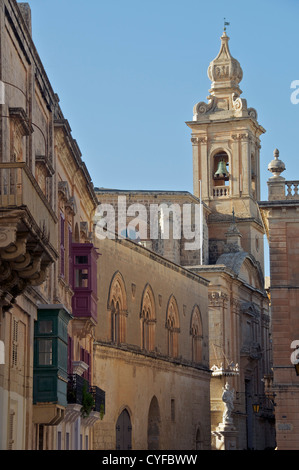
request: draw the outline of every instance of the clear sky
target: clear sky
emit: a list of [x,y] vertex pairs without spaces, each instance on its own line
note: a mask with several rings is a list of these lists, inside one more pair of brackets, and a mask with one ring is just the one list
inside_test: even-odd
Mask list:
[[258,121],[266,130],[261,142],[261,180],[262,199],[267,199],[268,164],[273,157],[273,150],[277,147],[286,166],[285,179],[299,179],[299,145],[299,104],[291,103],[291,83],[299,78],[298,46],[299,0],[213,0],[107,0],[28,0],[32,10],[33,38],[55,92],[59,95],[61,108],[72,129],[72,135],[77,141],[95,186],[122,189],[156,189],[193,191],[192,168],[192,149],[190,139],[190,130],[184,122],[192,120],[193,106],[200,101],[206,101],[210,84],[207,74],[208,64],[218,55],[223,27],[224,16],[230,24],[227,28],[231,53],[240,62],[244,75],[240,87],[249,107],[254,107],[258,113]]

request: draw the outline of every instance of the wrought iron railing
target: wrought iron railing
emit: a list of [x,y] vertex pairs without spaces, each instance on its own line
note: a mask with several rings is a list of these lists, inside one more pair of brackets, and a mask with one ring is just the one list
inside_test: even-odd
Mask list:
[[86,382],[87,381],[83,377],[76,374],[69,375],[69,376],[67,388],[67,402],[70,404],[82,404],[83,396],[83,389]]
[[105,392],[98,387],[97,386],[93,386],[91,387],[90,388],[90,392],[93,396],[95,404],[94,411],[96,411],[105,414]]
[[82,405],[83,399],[84,387],[86,387],[86,392],[92,395],[94,401],[94,405],[93,410],[102,414],[105,414],[105,392],[97,386],[90,386],[87,380],[83,377],[76,374],[71,374],[68,379],[67,394],[67,400],[68,404],[75,404]]

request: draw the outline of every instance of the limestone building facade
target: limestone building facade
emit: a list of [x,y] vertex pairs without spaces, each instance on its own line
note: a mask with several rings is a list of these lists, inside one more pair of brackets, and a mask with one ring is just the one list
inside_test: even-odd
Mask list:
[[[98,406],[100,394],[104,402],[104,391],[92,385],[93,333],[96,323],[96,283],[89,284],[82,293],[82,283],[89,283],[89,277],[97,277],[92,258],[97,258],[92,241],[93,217],[97,202],[90,176],[82,160],[79,148],[72,136],[70,127],[60,108],[58,96],[54,93],[31,37],[31,13],[28,5],[11,0],[2,0],[0,4],[0,75],[1,85],[0,148],[1,276],[1,304],[0,337],[3,353],[0,368],[0,448],[6,450],[43,449],[92,449],[92,426],[102,417]],[[81,413],[82,400],[79,396],[79,384],[86,383],[86,392],[94,396],[93,408],[87,417]],[[87,257],[88,263],[80,264]]]
[[298,369],[298,347],[299,343],[298,306],[299,299],[298,290],[299,285],[298,258],[299,229],[298,210],[299,204],[298,181],[285,179],[281,174],[286,168],[284,163],[279,157],[279,151],[275,148],[273,160],[269,164],[268,168],[272,175],[268,181],[268,201],[260,201],[260,207],[266,229],[267,237],[269,242],[270,260],[270,289],[272,320],[273,359],[273,372],[268,379],[269,394],[272,394],[276,404],[276,437],[278,450],[298,450],[298,388],[299,384]]
[[141,450],[174,449],[210,450],[210,411],[209,406],[210,388],[207,301],[207,281],[200,276],[129,240],[106,240],[99,241],[96,245],[101,253],[99,267],[99,305],[94,354],[94,382],[100,381],[107,394],[105,418],[95,426],[95,449]]

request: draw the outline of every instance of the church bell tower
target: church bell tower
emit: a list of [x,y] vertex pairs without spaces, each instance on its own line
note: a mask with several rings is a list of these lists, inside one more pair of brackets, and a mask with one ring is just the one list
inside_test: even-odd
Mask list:
[[257,122],[257,113],[255,109],[247,107],[247,101],[240,97],[242,92],[239,86],[243,76],[243,71],[238,61],[231,55],[228,44],[229,38],[224,30],[221,39],[221,47],[218,55],[210,64],[208,68],[208,76],[212,83],[207,102],[198,102],[193,109],[193,120],[186,123],[190,128],[192,132],[191,138],[193,150],[193,187],[194,195],[198,197],[201,195],[203,202],[207,204],[211,211],[208,222],[209,228],[209,241],[217,247],[216,254],[210,253],[210,264],[216,261],[217,256],[221,255],[221,250],[231,223],[235,221],[242,237],[242,249],[255,257],[263,269],[263,236],[264,232],[257,202],[260,198],[260,137],[266,130]]

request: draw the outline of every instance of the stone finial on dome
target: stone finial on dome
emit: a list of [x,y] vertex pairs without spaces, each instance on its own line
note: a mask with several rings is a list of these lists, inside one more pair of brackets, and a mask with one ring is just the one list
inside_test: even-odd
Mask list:
[[239,84],[243,77],[243,71],[238,61],[232,57],[229,49],[228,42],[230,38],[227,35],[225,30],[221,37],[221,47],[218,55],[210,64],[208,68],[208,76],[212,83],[212,87],[210,91],[213,96],[224,92],[235,93],[239,96],[242,92],[239,87]]
[[268,170],[273,174],[272,178],[279,178],[281,173],[284,171],[285,171],[285,165],[279,158],[279,150],[276,148],[273,153],[274,157],[274,159],[270,162],[268,166]]

